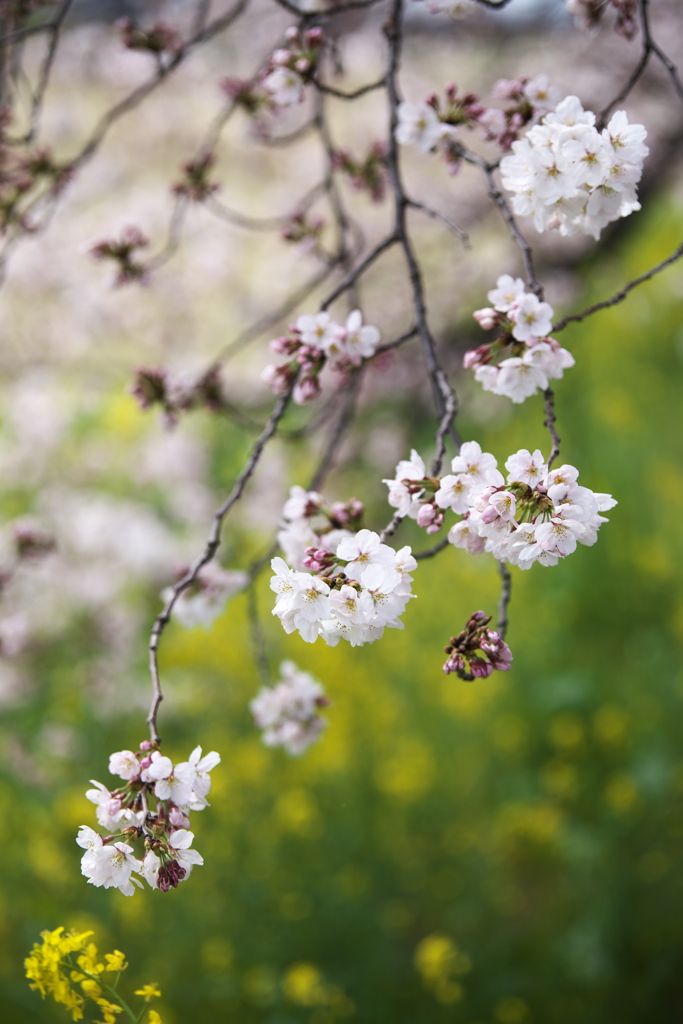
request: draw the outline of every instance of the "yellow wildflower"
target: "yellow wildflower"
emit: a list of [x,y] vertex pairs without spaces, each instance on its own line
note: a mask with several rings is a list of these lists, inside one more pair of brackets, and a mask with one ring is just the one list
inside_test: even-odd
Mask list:
[[119,972],[125,970],[128,965],[125,959],[125,954],[120,951],[116,950],[112,953],[104,954],[107,964],[104,971]]
[[161,993],[156,983],[150,983],[145,985],[140,989],[135,991],[135,994],[143,997],[146,1003],[150,1002],[152,998],[161,996]]

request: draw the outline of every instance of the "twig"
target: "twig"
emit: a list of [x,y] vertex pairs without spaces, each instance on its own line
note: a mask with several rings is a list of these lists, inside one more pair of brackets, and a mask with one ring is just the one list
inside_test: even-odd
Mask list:
[[498,612],[497,631],[502,639],[505,639],[509,623],[508,618],[508,612],[511,595],[512,581],[512,577],[506,562],[500,561],[498,565],[502,583],[501,590],[501,595],[498,607]]
[[448,226],[451,230],[455,232],[462,241],[465,249],[469,250],[471,246],[470,240],[467,232],[454,221],[442,213],[423,203],[412,199],[407,199],[407,205],[412,208],[423,212],[432,218],[437,219]]
[[152,701],[147,719],[151,740],[158,743],[157,715],[163,696],[161,688],[158,664],[158,648],[161,637],[170,619],[174,607],[179,597],[197,578],[201,569],[213,559],[220,545],[223,522],[231,509],[240,498],[247,483],[253,475],[268,441],[273,437],[290,401],[294,386],[294,380],[288,391],[279,398],[263,431],[253,447],[245,467],[237,478],[230,494],[214,514],[208,540],[203,551],[184,575],[171,589],[171,593],[163,609],[154,622],[149,643],[149,662],[153,691]]
[[435,545],[431,548],[415,553],[414,557],[419,561],[433,557],[439,553],[447,547],[449,543],[448,537],[447,536],[443,538]]
[[683,255],[683,244],[681,244],[671,256],[626,284],[623,288],[609,299],[600,301],[577,314],[571,314],[564,317],[552,328],[552,333],[557,333],[566,327],[569,323],[581,321],[596,312],[615,305],[623,301],[634,288],[655,276],[666,268],[679,260]]
[[545,413],[544,426],[548,429],[552,442],[552,448],[550,456],[548,460],[548,468],[550,469],[552,464],[559,454],[561,441],[559,436],[555,427],[556,417],[554,401],[555,397],[553,389],[549,387],[544,391]]

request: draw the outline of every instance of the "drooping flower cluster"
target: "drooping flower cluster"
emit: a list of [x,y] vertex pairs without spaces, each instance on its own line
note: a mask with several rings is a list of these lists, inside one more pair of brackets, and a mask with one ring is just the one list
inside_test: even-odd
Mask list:
[[[76,842],[86,851],[81,860],[82,872],[92,884],[106,888],[115,887],[127,896],[134,895],[134,885],[142,886],[134,874],[144,877],[151,888],[167,891],[189,876],[194,865],[203,863],[202,855],[190,848],[194,837],[188,829],[190,810],[203,810],[208,804],[206,797],[211,787],[210,770],[220,762],[220,756],[214,751],[203,757],[201,747],[195,748],[188,761],[175,765],[149,741],[144,741],[137,752],[126,750],[112,754],[109,763],[110,772],[124,780],[125,784],[111,791],[97,781],[85,796],[96,805],[97,822],[108,834],[104,837],[87,826],[81,826]],[[131,841],[144,840],[144,858],[138,859],[128,842],[116,841],[117,837]]]
[[264,744],[270,747],[282,747],[293,755],[299,755],[319,738],[327,724],[327,720],[319,714],[320,710],[330,704],[320,683],[309,674],[300,670],[292,661],[284,661],[280,667],[280,681],[273,687],[263,687],[249,704],[256,726],[264,731],[262,737]]
[[[493,343],[483,345],[464,354],[464,367],[475,369],[475,377],[487,391],[506,396],[516,403],[520,403],[539,389],[546,390],[550,379],[561,378],[565,369],[574,365],[574,357],[554,339],[548,336],[552,326],[553,309],[548,303],[540,301],[533,293],[526,292],[524,282],[519,278],[503,275],[498,279],[496,288],[487,293],[492,306],[475,311],[474,317],[485,330],[496,328],[502,332]],[[506,350],[512,353],[496,365],[492,365],[492,356]]]
[[300,405],[315,400],[321,392],[320,375],[326,365],[338,372],[347,373],[375,354],[380,338],[378,327],[363,324],[361,311],[355,309],[348,317],[344,326],[337,323],[324,311],[315,315],[301,315],[290,329],[288,334],[272,341],[270,345],[272,351],[290,357],[287,362],[278,366],[272,364],[266,367],[262,374],[262,380],[277,394],[283,394],[288,390],[295,378],[299,375],[293,391],[293,400]]
[[408,546],[397,551],[382,542],[378,534],[363,529],[339,541],[333,553],[323,549],[311,551],[308,563],[316,574],[294,571],[278,556],[270,563],[276,575],[271,579],[271,589],[278,595],[273,613],[279,617],[287,634],[297,630],[306,642],[314,643],[320,635],[332,647],[343,638],[355,647],[381,638],[386,627],[403,629],[400,617],[412,596],[410,572],[418,565]]
[[431,534],[441,529],[448,508],[462,517],[449,531],[448,538],[451,543],[474,554],[488,550],[497,558],[527,569],[536,561],[545,566],[553,565],[576,549],[578,542],[590,546],[595,543],[600,525],[608,520],[599,514],[615,506],[616,502],[610,495],[593,491],[578,484],[578,469],[567,464],[550,472],[539,449],[532,453],[524,449],[509,457],[505,464],[508,474],[506,483],[493,455],[483,452],[477,442],[465,442],[451,464],[452,473],[440,478],[426,476],[423,459],[413,450],[410,461],[399,462],[394,480],[385,480],[389,487],[389,504],[398,509],[399,514],[413,518]]
[[[89,941],[94,932],[68,932],[61,926],[54,930],[41,932],[42,944],[35,943],[30,955],[24,961],[25,973],[31,989],[40,993],[43,998],[50,996],[70,1012],[74,1021],[82,1018],[86,1000],[92,1001],[103,1016],[102,1024],[115,1024],[118,1015],[125,1009],[129,1018],[141,1020],[144,1012],[135,1015],[116,991],[119,975],[129,966],[120,950],[105,954],[102,960],[95,944]],[[155,983],[150,983],[135,991],[148,1003],[152,997],[160,997],[161,993]],[[155,1010],[150,1010],[146,1024],[161,1024],[161,1018]],[[110,985],[105,978],[107,974],[115,975]],[[105,993],[117,1001],[106,998]]]
[[455,637],[451,637],[449,645],[444,648],[449,657],[443,667],[445,674],[454,673],[463,679],[469,681],[490,676],[494,670],[503,671],[510,669],[513,658],[509,647],[496,630],[487,627],[492,618],[480,610],[471,616],[464,629]]
[[502,159],[500,166],[504,187],[513,193],[512,205],[515,214],[533,216],[536,230],[557,229],[562,235],[589,234],[598,239],[603,228],[609,223],[640,209],[636,186],[641,177],[643,162],[649,151],[644,142],[647,132],[641,124],[629,124],[625,111],[615,112],[606,127],[600,133],[595,126],[595,113],[584,110],[577,96],[567,96],[521,139],[513,143],[511,154]]
[[[221,614],[228,600],[247,586],[249,579],[248,573],[237,570],[226,570],[212,562],[202,568],[195,582],[180,594],[173,607],[173,616],[184,628],[193,628],[200,625],[208,626]],[[172,588],[165,588],[161,595],[164,601],[168,601],[172,594]]]

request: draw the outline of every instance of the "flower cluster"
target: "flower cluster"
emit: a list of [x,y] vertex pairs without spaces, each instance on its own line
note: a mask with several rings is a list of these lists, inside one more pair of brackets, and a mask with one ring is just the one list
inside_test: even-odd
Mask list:
[[395,132],[396,141],[403,145],[416,144],[424,152],[437,152],[443,157],[450,173],[456,173],[460,165],[461,154],[457,141],[458,130],[461,126],[474,127],[485,112],[474,92],[458,96],[456,84],[451,83],[446,86],[443,103],[434,92],[422,103],[415,104],[402,102],[397,109],[398,121]]
[[433,93],[422,103],[401,103],[398,108],[398,122],[395,133],[396,140],[403,145],[415,144],[424,152],[435,152],[443,156],[450,172],[454,173],[458,170],[462,153],[457,142],[459,126],[482,129],[486,140],[494,141],[504,149],[509,149],[522,130],[553,109],[560,97],[559,91],[550,86],[547,75],[539,75],[532,79],[522,75],[518,80],[501,79],[492,90],[494,98],[506,102],[504,109],[483,106],[476,94],[470,92],[458,97],[455,84],[446,85],[444,101]]
[[120,239],[108,239],[95,243],[90,250],[90,254],[97,260],[111,260],[117,267],[117,275],[114,282],[117,287],[133,282],[146,283],[148,279],[148,271],[145,263],[141,260],[139,250],[143,249],[149,245],[149,240],[140,229],[133,224],[123,229]]
[[565,0],[567,9],[572,15],[578,27],[587,30],[591,30],[598,27],[606,11],[610,5],[616,10],[617,14],[615,25],[615,31],[630,40],[635,34],[637,9],[636,0]]
[[129,390],[143,411],[157,405],[162,409],[166,425],[172,426],[176,424],[181,413],[200,408],[215,412],[229,408],[225,394],[220,366],[214,365],[197,378],[186,373],[172,371],[164,367],[139,367]]
[[410,461],[399,462],[394,480],[385,480],[389,487],[389,504],[398,509],[399,514],[413,518],[430,533],[437,532],[444,523],[445,511],[449,509],[463,517],[449,531],[448,538],[451,543],[472,553],[491,552],[500,561],[508,561],[526,570],[536,561],[546,566],[553,565],[576,549],[578,542],[590,546],[595,543],[600,525],[607,520],[598,513],[614,508],[616,501],[608,494],[598,493],[577,484],[578,470],[568,464],[550,472],[540,451],[520,450],[506,461],[507,483],[497,468],[497,462],[493,455],[483,452],[477,442],[465,442],[451,464],[452,473],[441,478],[427,477],[423,461],[414,450]]
[[403,629],[400,617],[412,596],[410,572],[418,565],[408,546],[396,551],[382,542],[378,534],[363,529],[340,540],[334,551],[312,549],[306,563],[316,571],[316,575],[291,569],[282,558],[276,557],[270,563],[276,575],[271,579],[271,589],[278,595],[273,613],[279,617],[287,634],[297,630],[306,642],[313,643],[320,635],[332,647],[343,638],[353,646],[373,642],[381,637],[386,627]]
[[282,525],[276,537],[287,562],[296,569],[315,568],[310,557],[322,548],[325,558],[334,553],[341,539],[352,537],[361,526],[364,510],[362,503],[353,497],[346,502],[328,503],[322,495],[295,485],[290,488],[290,494],[282,510]]
[[[553,309],[548,303],[540,301],[533,293],[527,293],[522,279],[504,275],[498,279],[496,288],[487,293],[492,306],[475,311],[474,317],[484,329],[499,329],[501,333],[494,343],[483,345],[464,354],[464,367],[475,369],[475,377],[487,391],[506,396],[516,403],[520,403],[539,389],[546,390],[550,379],[561,378],[565,369],[574,365],[574,357],[549,335],[552,324]],[[507,349],[512,353],[497,365],[491,363],[493,356]]]
[[505,671],[511,667],[512,655],[509,647],[496,630],[487,627],[492,618],[480,610],[471,616],[464,629],[455,637],[451,637],[449,645],[444,648],[449,657],[443,667],[445,674],[454,673],[463,679],[469,681],[490,676],[494,670]]
[[182,38],[176,30],[163,22],[159,22],[146,29],[139,26],[130,18],[125,18],[116,23],[123,44],[127,49],[149,52],[158,58],[162,55],[172,56],[176,54],[182,49],[183,43]]
[[262,687],[250,705],[256,726],[263,731],[263,743],[270,747],[282,747],[293,755],[299,755],[318,739],[328,722],[318,712],[330,704],[320,683],[309,674],[302,671],[291,661],[284,661],[280,667],[280,681],[273,687]]
[[521,131],[546,113],[554,109],[561,96],[558,89],[551,86],[547,75],[540,74],[531,79],[523,75],[514,80],[502,79],[497,82],[492,91],[493,98],[505,102],[504,108],[487,108],[479,118],[479,124],[483,129],[487,140],[496,142],[502,149],[507,150],[518,137]]
[[[126,750],[111,754],[109,771],[124,780],[125,784],[112,791],[95,781],[86,796],[95,805],[98,824],[109,833],[104,837],[87,826],[81,826],[76,842],[86,851],[81,860],[82,872],[92,884],[106,888],[115,887],[128,896],[134,893],[134,884],[142,886],[134,874],[143,876],[152,888],[167,891],[189,876],[194,865],[203,863],[202,855],[190,848],[194,837],[188,829],[190,810],[203,810],[208,804],[206,797],[212,784],[208,772],[220,762],[220,756],[214,751],[203,757],[201,747],[195,748],[188,761],[174,766],[170,759],[162,755],[154,742],[144,741],[137,752]],[[132,847],[126,842],[116,841],[117,837],[128,840],[144,839],[144,859],[136,858]],[[156,810],[149,809],[152,798],[156,803]]]
[[[205,626],[211,625],[222,612],[228,600],[247,586],[250,578],[246,572],[238,570],[226,570],[212,562],[202,568],[194,582],[180,594],[173,607],[173,616],[184,628],[193,628],[200,625]],[[164,601],[168,601],[172,595],[173,588],[165,588],[161,595]]]
[[[50,996],[70,1012],[74,1021],[82,1018],[87,999],[93,1002],[103,1017],[102,1024],[115,1024],[118,1015],[124,1012],[131,1021],[141,1021],[144,1011],[135,1014],[116,991],[119,975],[129,966],[120,950],[105,954],[102,960],[95,944],[89,940],[93,932],[68,932],[61,926],[53,931],[46,930],[41,933],[42,943],[34,945],[30,955],[24,961],[25,973],[31,989],[40,992],[42,997]],[[148,1004],[151,998],[162,996],[156,984],[150,983],[135,991]],[[155,1010],[149,1010],[146,1024],[161,1024],[161,1018]],[[103,976],[108,974],[115,975],[110,985]],[[105,993],[117,1001],[105,997]]]
[[318,26],[302,33],[295,27],[291,27],[285,34],[287,47],[276,50],[271,57],[269,70],[262,82],[263,89],[277,108],[283,108],[296,105],[302,101],[304,94],[304,87],[314,75],[324,37],[323,30]]
[[320,375],[326,365],[338,372],[347,373],[375,354],[380,338],[378,327],[363,324],[361,312],[355,309],[348,317],[344,326],[334,322],[327,312],[300,316],[287,335],[271,341],[271,351],[290,357],[288,362],[279,365],[269,364],[262,373],[262,380],[277,394],[284,394],[291,386],[293,381],[298,377],[293,392],[293,400],[300,405],[315,400],[321,392]]
[[641,177],[643,162],[649,151],[644,142],[647,132],[641,124],[630,125],[625,111],[617,111],[601,133],[595,128],[596,114],[584,110],[577,96],[567,96],[521,139],[513,143],[511,154],[503,158],[500,165],[503,184],[513,195],[512,206],[516,214],[533,216],[537,230],[558,229],[562,235],[589,234],[598,239],[603,228],[609,223],[640,209],[636,186]]
[[354,158],[348,151],[342,150],[333,151],[332,158],[333,166],[348,176],[353,187],[360,191],[367,191],[373,202],[381,202],[385,197],[389,181],[387,161],[387,148],[384,141],[376,141],[369,149],[364,159]]

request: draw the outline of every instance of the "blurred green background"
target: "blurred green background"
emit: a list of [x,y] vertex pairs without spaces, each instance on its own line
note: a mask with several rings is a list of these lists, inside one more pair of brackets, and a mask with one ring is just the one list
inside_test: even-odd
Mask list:
[[[123,949],[131,964],[122,992],[154,979],[164,992],[159,1009],[168,1024],[192,1020],[241,1024],[329,1024],[342,1019],[399,1024],[573,1024],[672,1024],[683,1019],[683,674],[680,667],[683,476],[680,400],[683,382],[683,297],[677,265],[635,291],[625,303],[566,329],[561,338],[578,363],[557,386],[562,459],[580,467],[581,483],[619,498],[594,548],[583,547],[556,568],[514,571],[509,639],[515,658],[511,672],[471,684],[441,674],[441,648],[475,609],[495,609],[499,582],[492,561],[451,549],[418,567],[404,632],[389,631],[382,641],[364,648],[310,646],[284,635],[271,617],[267,573],[258,592],[273,670],[286,656],[323,681],[330,695],[329,728],[321,741],[299,760],[263,747],[250,721],[247,704],[258,686],[245,595],[235,598],[210,632],[170,627],[161,649],[168,697],[160,716],[165,752],[178,762],[198,743],[221,753],[208,810],[191,823],[206,864],[168,895],[146,890],[131,898],[88,886],[79,873],[78,824],[95,822],[83,793],[91,777],[108,784],[107,755],[144,739],[143,710],[99,705],[92,674],[98,645],[86,615],[33,655],[31,698],[5,707],[2,805],[4,836],[1,879],[2,1019],[9,1024],[67,1019],[28,989],[20,963],[44,927],[94,928],[100,950]],[[584,292],[573,307],[604,297],[675,249],[683,227],[680,206],[668,199],[646,211],[584,270]],[[468,422],[466,401],[460,429],[503,460],[519,447],[547,447],[539,396],[501,420]],[[245,439],[219,423],[206,428],[218,482],[228,480],[245,452]],[[335,485],[334,499],[355,492],[368,501],[373,525],[386,521],[382,486],[360,466]],[[140,413],[117,393],[86,426],[115,440]],[[230,532],[227,547],[248,556],[263,549],[267,537]],[[78,738],[59,753],[44,741],[47,726]],[[145,652],[142,641],[134,683],[146,704]],[[141,637],[159,605],[151,588],[140,621]],[[8,495],[9,514],[16,514],[19,497]]]

